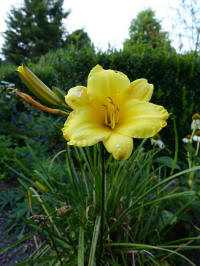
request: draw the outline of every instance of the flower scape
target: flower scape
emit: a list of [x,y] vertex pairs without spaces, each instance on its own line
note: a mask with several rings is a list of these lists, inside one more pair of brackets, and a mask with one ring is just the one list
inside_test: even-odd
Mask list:
[[62,130],[63,134],[69,145],[82,146],[90,146],[102,141],[107,151],[112,154],[115,159],[120,160],[124,160],[130,157],[133,149],[133,138],[147,138],[152,137],[158,133],[167,124],[168,114],[167,110],[163,107],[149,102],[153,92],[153,85],[148,83],[146,79],[137,79],[131,83],[126,75],[118,71],[110,70],[104,70],[99,64],[90,71],[87,83],[87,87],[79,86],[70,89],[65,97],[65,101],[73,110],[68,117]]

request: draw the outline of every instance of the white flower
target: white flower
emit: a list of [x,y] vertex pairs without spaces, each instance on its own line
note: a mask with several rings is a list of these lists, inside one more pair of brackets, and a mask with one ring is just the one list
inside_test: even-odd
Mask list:
[[192,130],[195,129],[200,129],[200,119],[194,119],[191,124],[191,128]]
[[183,138],[182,140],[184,143],[188,143],[192,141],[191,139],[187,138]]
[[152,138],[150,139],[151,143],[151,144],[156,146],[156,145],[160,148],[162,149],[165,148],[165,145],[163,141],[159,139],[157,139]]
[[193,138],[194,141],[200,142],[200,136],[195,135]]
[[163,148],[161,149],[165,148],[165,145],[163,141],[162,140],[158,140],[157,142],[157,146],[158,144],[159,148]]

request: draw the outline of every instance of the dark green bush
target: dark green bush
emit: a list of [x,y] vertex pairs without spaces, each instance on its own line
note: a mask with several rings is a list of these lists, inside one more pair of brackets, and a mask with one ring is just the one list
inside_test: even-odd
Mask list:
[[12,64],[6,65],[2,65],[4,64],[0,65],[0,81],[5,80],[8,82],[15,83],[16,85],[20,83],[16,83],[19,82],[18,77],[17,71],[16,71],[17,69],[15,65],[10,65]]
[[[200,111],[199,108],[200,97],[199,92],[200,87],[199,83],[200,61],[199,56],[193,53],[182,54],[178,54],[175,50],[168,47],[160,49],[153,49],[139,45],[132,49],[125,49],[120,51],[112,50],[105,52],[96,52],[92,49],[87,48],[80,50],[73,48],[66,50],[61,49],[54,53],[50,53],[41,58],[38,67],[52,66],[56,77],[56,85],[66,90],[76,85],[86,85],[87,76],[91,68],[97,64],[102,65],[105,69],[109,68],[118,70],[127,74],[131,81],[144,77],[151,83],[153,83],[155,88],[152,100],[154,103],[162,105],[167,108],[169,112],[175,114],[179,137],[182,138],[190,129],[191,117],[193,113]],[[172,123],[170,120],[167,128],[162,131],[165,140],[172,148],[174,141],[174,132]]]
[[1,96],[0,101],[0,119],[1,123],[0,128],[0,179],[12,179],[15,175],[9,168],[9,166],[13,168],[17,171],[19,166],[16,160],[17,159],[27,165],[27,167],[32,167],[31,153],[27,148],[26,143],[34,147],[38,156],[41,158],[57,151],[63,148],[63,144],[64,140],[61,135],[61,129],[66,118],[63,116],[54,116],[43,112],[24,102],[18,95],[14,94],[9,90],[6,90],[6,87],[13,87],[16,85],[5,81],[0,81],[0,92]]
[[[152,102],[162,105],[175,115],[179,136],[181,139],[189,130],[192,114],[199,111],[200,96],[199,91],[200,87],[199,83],[200,65],[200,60],[198,55],[191,52],[186,54],[178,54],[175,50],[168,47],[162,48],[143,47],[141,44],[134,47],[118,51],[110,49],[107,52],[95,51],[93,47],[84,47],[80,50],[72,46],[65,49],[59,49],[55,52],[51,52],[41,58],[38,64],[30,64],[29,66],[49,87],[56,86],[61,88],[66,91],[70,88],[77,85],[86,85],[87,77],[91,68],[97,64],[101,65],[105,68],[115,69],[124,72],[128,76],[131,81],[142,77],[147,78],[149,82],[154,84],[155,89]],[[6,66],[1,69],[0,74],[4,79],[20,84],[13,66]],[[167,128],[162,131],[162,135],[164,135],[164,139],[171,147],[174,142],[174,129],[170,120]],[[18,86],[22,87],[22,84]]]
[[38,65],[38,69],[48,66],[51,66],[54,74],[55,74],[54,85],[57,86],[66,91],[70,88],[77,85],[86,85],[87,77],[90,70],[97,63],[95,51],[93,47],[87,47],[89,46],[83,47],[80,51],[73,46],[71,46],[66,49],[58,49],[55,53],[51,52],[41,58]]

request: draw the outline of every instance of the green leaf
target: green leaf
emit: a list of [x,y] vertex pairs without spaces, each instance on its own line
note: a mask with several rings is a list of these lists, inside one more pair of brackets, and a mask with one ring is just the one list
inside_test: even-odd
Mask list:
[[101,221],[101,217],[99,216],[97,216],[95,223],[93,234],[93,236],[91,246],[89,260],[88,266],[93,266],[94,264],[95,255],[97,243],[99,234]]
[[[174,160],[170,157],[166,156],[161,156],[163,157],[159,157],[154,160],[154,162],[161,164],[170,168],[173,168],[174,164]],[[180,166],[178,165],[176,165],[175,169],[176,169],[180,170]]]
[[[118,247],[122,249],[123,247],[126,250],[132,249],[141,250],[158,250],[165,251],[178,256],[182,258],[188,262],[192,265],[195,266],[195,264],[190,260],[186,257],[180,253],[179,253],[176,251],[170,249],[168,248],[173,248],[177,249],[177,247],[185,249],[184,248],[188,249],[187,248],[189,247],[182,245],[184,246],[156,246],[144,244],[130,243],[108,243],[110,244],[105,244],[106,247]],[[196,245],[194,249],[197,248],[198,250],[199,246],[197,247],[196,247]],[[190,247],[191,249],[194,247]]]
[[78,255],[78,266],[84,266],[84,231],[82,227],[80,227],[79,236],[79,240]]
[[166,227],[165,226],[168,222],[170,220],[169,224],[171,225],[175,223],[176,221],[177,223],[177,217],[175,216],[174,215],[172,212],[165,210],[164,209],[161,213],[160,221],[158,222],[160,222],[160,226],[162,227]]
[[65,98],[66,92],[65,92],[59,88],[55,87],[52,87],[52,91],[65,103]]
[[30,238],[34,235],[35,235],[36,232],[35,231],[18,240],[13,243],[12,243],[6,247],[0,250],[0,254],[12,248],[13,247],[17,246],[18,244]]

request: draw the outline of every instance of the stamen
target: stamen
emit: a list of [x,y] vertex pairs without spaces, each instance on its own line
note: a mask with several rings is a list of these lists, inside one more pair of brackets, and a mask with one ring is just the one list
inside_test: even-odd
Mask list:
[[116,112],[115,110],[116,118],[116,123],[120,122],[119,121],[119,109],[120,108],[116,107]]
[[119,120],[119,109],[113,102],[111,97],[108,97],[109,101],[107,105],[102,105],[105,109],[105,121],[104,121],[106,125],[113,129],[114,129],[114,128],[118,122]]
[[106,105],[102,105],[105,109],[105,123],[107,126],[109,122],[108,121],[108,107]]

